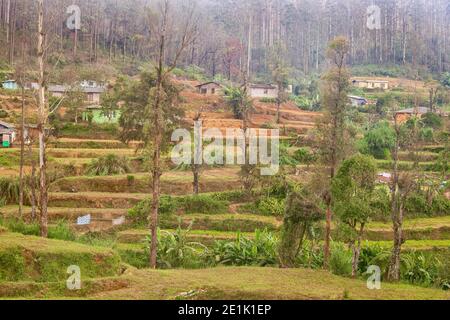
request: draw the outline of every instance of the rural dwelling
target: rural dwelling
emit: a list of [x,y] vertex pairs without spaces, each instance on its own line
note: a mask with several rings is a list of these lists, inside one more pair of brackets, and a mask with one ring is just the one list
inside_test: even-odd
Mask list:
[[349,95],[348,97],[353,107],[357,107],[364,106],[368,104],[368,100],[366,98],[362,97],[355,96]]
[[3,82],[2,83],[2,87],[7,90],[18,90],[19,88],[19,86],[15,80],[7,80]]
[[355,87],[366,89],[379,89],[388,90],[389,88],[389,81],[384,80],[368,79],[353,79],[352,82]]
[[277,86],[269,84],[251,84],[250,87],[250,96],[253,98],[261,98],[274,99],[278,98],[278,96],[279,90]]
[[410,108],[402,110],[396,112],[395,116],[398,123],[403,123],[414,117],[416,117],[420,118],[425,114],[429,112],[429,108],[423,107],[420,107],[416,108]]
[[109,110],[109,114],[106,114],[104,109],[100,106],[94,105],[95,106],[90,106],[85,108],[85,110],[82,114],[82,120],[86,122],[100,124],[115,124],[119,123],[121,112],[120,110],[110,111]]
[[101,98],[101,94],[106,90],[102,87],[83,87],[83,91],[85,92],[87,96],[87,100],[86,101],[90,103],[100,103]]
[[9,148],[14,142],[16,138],[16,133],[15,126],[12,124],[1,121],[0,122],[0,139],[1,147],[5,148]]
[[[86,94],[85,102],[97,104],[101,103],[100,102],[102,93],[106,90],[104,86],[100,86],[96,83],[92,81],[83,81],[80,85],[80,90]],[[67,92],[71,90],[71,87],[63,85],[50,85],[47,90],[55,97],[59,98],[63,97]]]
[[[37,125],[33,124],[25,124],[24,128],[24,132],[25,144],[28,144],[34,141],[38,141],[39,134],[39,130]],[[17,127],[18,135],[17,139],[20,140],[22,139],[21,132],[21,126]]]
[[198,91],[198,93],[205,95],[221,95],[223,92],[223,86],[216,82],[206,82],[208,83],[204,83],[197,86],[196,87]]

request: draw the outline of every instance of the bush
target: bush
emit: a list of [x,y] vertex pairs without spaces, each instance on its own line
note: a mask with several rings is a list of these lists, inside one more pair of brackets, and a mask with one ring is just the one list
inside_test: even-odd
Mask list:
[[297,263],[298,265],[303,267],[315,269],[319,269],[323,267],[324,262],[323,247],[321,246],[313,246],[311,242],[311,245],[305,245],[302,249],[300,253],[297,257]]
[[421,192],[415,192],[409,196],[406,200],[405,207],[407,214],[412,215],[421,216],[425,215],[430,216],[441,216],[450,214],[450,200],[441,194],[435,195],[431,201],[431,206],[429,203],[425,194]]
[[285,209],[285,202],[286,201],[271,197],[264,197],[260,199],[259,199],[256,204],[256,208],[259,214],[270,216],[274,216],[281,217],[284,215]]
[[121,157],[114,154],[109,154],[91,162],[88,166],[86,170],[87,175],[94,176],[104,176],[125,174],[131,171],[129,163],[129,159],[126,157]]
[[[158,256],[159,258],[158,263],[160,268],[198,268],[203,266],[206,257],[208,253],[208,248],[202,244],[188,241],[188,236],[190,232],[190,227],[184,231],[180,226],[178,229],[174,232],[168,232],[158,231]],[[146,241],[148,244],[147,249],[149,252],[151,239],[148,237]]]
[[295,159],[300,163],[304,164],[309,165],[317,160],[316,156],[313,154],[309,148],[301,148],[297,150],[296,150],[294,154],[294,159]]
[[[5,227],[12,232],[30,236],[40,236],[40,228],[38,223],[26,223],[24,220],[15,218],[10,218],[8,219],[0,219],[0,225]],[[72,229],[67,221],[62,220],[57,222],[57,224],[49,226],[48,233],[48,237],[51,239],[70,241],[76,241],[76,236]]]
[[352,272],[352,256],[351,252],[344,247],[344,245],[335,243],[332,248],[330,258],[330,263],[329,261],[331,271],[333,274],[341,276],[350,276]]
[[256,230],[254,239],[249,239],[238,234],[236,241],[216,241],[211,251],[210,258],[212,264],[218,264],[230,266],[272,266],[277,264],[277,254],[278,240],[271,232]]
[[242,200],[246,193],[241,190],[232,190],[234,191],[229,191],[213,193],[211,196],[213,199],[221,201],[237,202]]
[[277,101],[276,98],[261,98],[258,100],[262,103],[274,104],[278,102]]
[[184,197],[179,199],[181,205],[185,212],[186,213],[197,213],[214,214],[218,214],[223,213],[228,211],[229,202],[215,199],[208,195],[196,195],[194,196],[190,196]]
[[[128,211],[128,216],[135,224],[140,225],[148,225],[148,217],[151,209],[152,203],[152,199],[145,199]],[[159,214],[164,215],[170,215],[175,213],[179,206],[177,201],[170,196],[161,196],[160,199]]]
[[360,274],[365,274],[369,266],[374,265],[379,266],[382,271],[387,271],[388,266],[391,252],[390,250],[382,246],[377,244],[371,245],[366,245],[362,247],[359,262],[358,269]]
[[312,110],[312,103],[307,97],[301,96],[292,96],[291,99],[296,105],[296,106],[302,110],[308,111]]
[[444,270],[449,268],[435,255],[434,251],[430,253],[414,252],[410,252],[402,255],[401,274],[401,278],[415,285],[430,286],[439,287],[443,289],[449,289],[450,279],[450,275],[446,272]]
[[0,119],[3,119],[8,117],[8,112],[6,110],[0,109]]
[[363,142],[360,145],[365,147],[361,150],[362,153],[369,154],[373,156],[377,159],[387,159],[390,153],[389,150],[394,147],[395,141],[395,133],[392,129],[387,122],[382,122],[372,129],[365,134]]
[[3,200],[6,205],[9,204],[18,204],[19,202],[20,185],[18,179],[8,178],[0,178],[0,199],[4,199]]
[[438,115],[434,113],[430,112],[422,116],[421,121],[423,125],[427,128],[438,129],[442,128],[443,124],[443,119]]

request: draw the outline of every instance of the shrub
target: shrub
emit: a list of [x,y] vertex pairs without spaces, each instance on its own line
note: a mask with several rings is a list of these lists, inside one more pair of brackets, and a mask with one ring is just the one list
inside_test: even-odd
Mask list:
[[312,110],[312,103],[307,97],[303,96],[292,96],[291,99],[295,104],[296,106],[302,110],[303,110],[307,111]]
[[418,215],[439,216],[446,215],[450,214],[450,200],[441,194],[435,195],[431,201],[431,206],[429,203],[425,194],[421,192],[415,192],[408,197],[405,204],[405,209],[408,214],[413,215]]
[[[128,211],[128,216],[135,224],[140,225],[148,225],[148,217],[151,209],[152,203],[152,199],[145,199]],[[160,199],[159,214],[164,215],[169,215],[175,213],[179,206],[177,201],[170,196],[161,196]]]
[[215,199],[208,195],[196,195],[194,196],[189,196],[179,199],[180,203],[182,207],[186,213],[199,213],[212,214],[223,213],[228,211],[229,202]]
[[4,119],[4,118],[8,117],[8,112],[6,110],[0,109],[0,119]]
[[260,98],[259,101],[263,103],[267,103],[272,104],[278,103],[277,102],[276,98]]
[[387,122],[381,122],[375,127],[369,131],[365,134],[364,141],[360,144],[368,149],[364,150],[359,150],[363,153],[367,153],[373,156],[378,159],[387,159],[390,153],[389,150],[394,146],[395,142],[395,133],[392,129]]
[[277,264],[277,252],[278,242],[276,237],[271,232],[256,230],[254,239],[249,239],[238,234],[236,241],[216,241],[211,251],[210,256],[213,264],[240,266],[272,266]]
[[319,269],[323,267],[324,259],[323,251],[323,247],[321,246],[314,246],[313,246],[312,242],[311,245],[305,245],[302,249],[300,253],[297,257],[297,261],[298,265],[303,267],[315,269]]
[[413,284],[426,286],[430,286],[435,285],[438,277],[438,270],[441,263],[437,258],[432,255],[425,255],[424,253],[414,252],[410,252],[403,255],[402,260],[401,277],[405,280]]
[[330,263],[329,261],[331,271],[333,274],[343,276],[350,276],[352,272],[352,256],[351,252],[344,247],[344,245],[335,243],[332,248],[330,258]]
[[128,173],[131,171],[130,168],[129,161],[127,157],[121,157],[114,154],[109,154],[91,162],[88,166],[86,170],[87,174],[91,176],[101,176],[118,175]]
[[234,191],[229,191],[213,193],[211,196],[213,199],[221,201],[225,201],[234,202],[241,201],[245,194],[242,190],[232,190]]
[[19,201],[20,186],[19,181],[18,179],[8,178],[0,178],[0,199],[4,200],[5,204],[17,204]]
[[295,159],[300,163],[304,164],[309,165],[318,159],[316,157],[309,148],[299,148],[294,154],[294,159]]
[[271,197],[264,197],[257,201],[256,205],[256,209],[257,209],[259,214],[270,216],[276,216],[280,217],[284,215],[285,209],[285,202],[286,201]]
[[63,220],[58,222],[55,226],[50,227],[48,231],[48,237],[51,239],[63,240],[68,241],[75,241],[77,237],[76,236],[76,235],[70,227],[69,223]]
[[425,114],[424,114],[421,119],[422,124],[427,128],[435,129],[439,129],[442,128],[443,124],[443,119],[438,115],[434,113],[430,112]]
[[[208,251],[207,247],[200,243],[187,241],[191,228],[184,230],[179,226],[175,232],[168,232],[158,231],[158,255],[159,259],[158,263],[160,268],[198,268],[203,266],[204,257],[207,255]],[[146,241],[148,244],[147,250],[151,249],[150,248],[151,239],[148,237]]]
[[391,253],[389,249],[377,244],[371,245],[366,245],[362,247],[359,262],[358,269],[360,274],[366,273],[369,266],[374,265],[379,266],[382,271],[387,271],[388,266]]

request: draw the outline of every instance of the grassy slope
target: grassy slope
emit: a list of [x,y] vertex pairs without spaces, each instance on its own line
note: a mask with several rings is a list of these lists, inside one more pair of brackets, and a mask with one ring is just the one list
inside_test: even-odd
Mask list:
[[364,281],[344,278],[332,275],[324,271],[300,269],[284,269],[249,267],[234,268],[221,267],[212,269],[198,270],[128,270],[125,277],[131,281],[130,287],[123,289],[91,295],[90,298],[107,299],[179,299],[181,293],[197,290],[198,294],[191,299],[294,299],[298,300],[323,299],[343,299],[345,290],[349,299],[450,299],[450,293],[444,291],[417,287],[401,284],[382,284],[382,290],[368,290]]
[[39,282],[62,281],[67,279],[67,268],[72,265],[79,266],[84,277],[88,278],[92,278],[118,275],[121,261],[118,255],[113,251],[109,249],[84,245],[71,242],[52,240],[6,232],[0,232],[0,283],[4,281],[35,281]]

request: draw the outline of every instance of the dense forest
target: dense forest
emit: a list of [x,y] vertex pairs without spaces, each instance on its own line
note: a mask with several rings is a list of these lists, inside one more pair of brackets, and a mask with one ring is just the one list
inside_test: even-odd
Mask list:
[[[349,61],[350,65],[375,64],[398,64],[427,65],[428,71],[439,73],[450,71],[450,4],[448,0],[287,0],[256,0],[248,1],[226,0],[201,0],[197,1],[178,1],[176,7],[177,15],[195,15],[197,36],[179,62],[181,66],[193,65],[202,68],[212,77],[220,74],[229,79],[234,79],[242,70],[249,71],[253,78],[267,73],[270,50],[276,45],[282,45],[284,57],[291,67],[302,74],[310,74],[323,70],[327,45],[330,40],[339,35],[347,36],[350,44]],[[157,51],[154,29],[160,9],[150,0],[45,0],[47,61],[54,65],[74,62],[130,62],[151,60]],[[37,23],[35,1],[27,0],[0,0],[0,59],[10,65],[17,64],[24,55],[35,56]],[[74,3],[81,8],[81,30],[69,30],[65,24],[70,15],[66,9]],[[171,38],[168,44],[168,58],[179,41],[177,34],[183,27],[178,20],[170,22]],[[379,21],[375,20],[375,28],[368,28],[367,19],[377,19],[379,12]],[[373,5],[381,10],[373,9]]]

